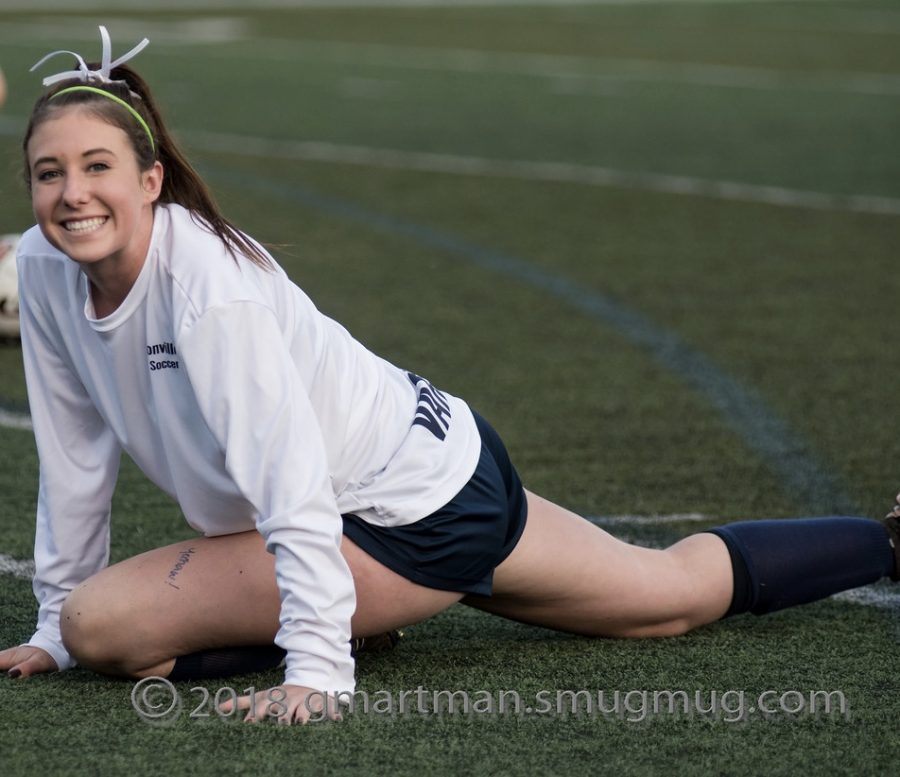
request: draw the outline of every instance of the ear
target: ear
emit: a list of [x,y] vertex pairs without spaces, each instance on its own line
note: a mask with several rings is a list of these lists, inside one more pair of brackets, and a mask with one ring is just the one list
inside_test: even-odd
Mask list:
[[164,176],[164,170],[162,164],[157,160],[151,168],[141,173],[141,179],[142,185],[145,195],[145,200],[147,204],[155,202],[159,197],[161,193]]

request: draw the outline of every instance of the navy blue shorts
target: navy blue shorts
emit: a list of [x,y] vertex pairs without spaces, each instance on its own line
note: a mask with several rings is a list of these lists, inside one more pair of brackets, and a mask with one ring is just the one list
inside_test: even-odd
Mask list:
[[393,571],[407,579],[430,588],[490,596],[494,569],[512,552],[524,529],[527,516],[527,505],[522,483],[497,432],[482,418],[473,412],[482,443],[480,458],[472,478],[451,501],[435,512],[412,524],[396,527],[384,527],[370,524],[353,514],[343,515],[343,533],[367,553]]

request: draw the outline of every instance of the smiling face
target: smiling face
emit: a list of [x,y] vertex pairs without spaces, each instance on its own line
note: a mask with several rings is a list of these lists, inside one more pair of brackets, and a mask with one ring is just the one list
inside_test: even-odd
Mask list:
[[159,197],[163,178],[161,165],[157,161],[149,170],[141,171],[126,132],[76,106],[63,109],[36,127],[27,145],[27,162],[30,171],[32,204],[37,223],[49,242],[80,265],[97,286],[130,284],[138,276],[149,247],[153,221],[153,204]]

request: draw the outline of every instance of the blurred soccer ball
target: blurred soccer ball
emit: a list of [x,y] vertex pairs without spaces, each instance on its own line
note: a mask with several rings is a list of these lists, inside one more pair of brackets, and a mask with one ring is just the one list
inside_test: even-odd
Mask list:
[[18,338],[20,333],[19,320],[19,308],[16,263],[16,251],[21,235],[15,234],[0,235],[0,338]]

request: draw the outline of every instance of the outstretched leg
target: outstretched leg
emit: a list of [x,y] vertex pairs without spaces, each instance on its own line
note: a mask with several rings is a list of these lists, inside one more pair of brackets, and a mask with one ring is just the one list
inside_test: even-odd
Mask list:
[[750,611],[759,614],[814,600],[888,576],[897,576],[890,527],[868,519],[840,517],[735,523],[686,538],[664,551],[630,546],[571,513],[528,492],[529,518],[521,542],[495,572],[494,597],[466,597],[468,604],[515,619],[584,634],[623,637],[678,635],[728,614]]

